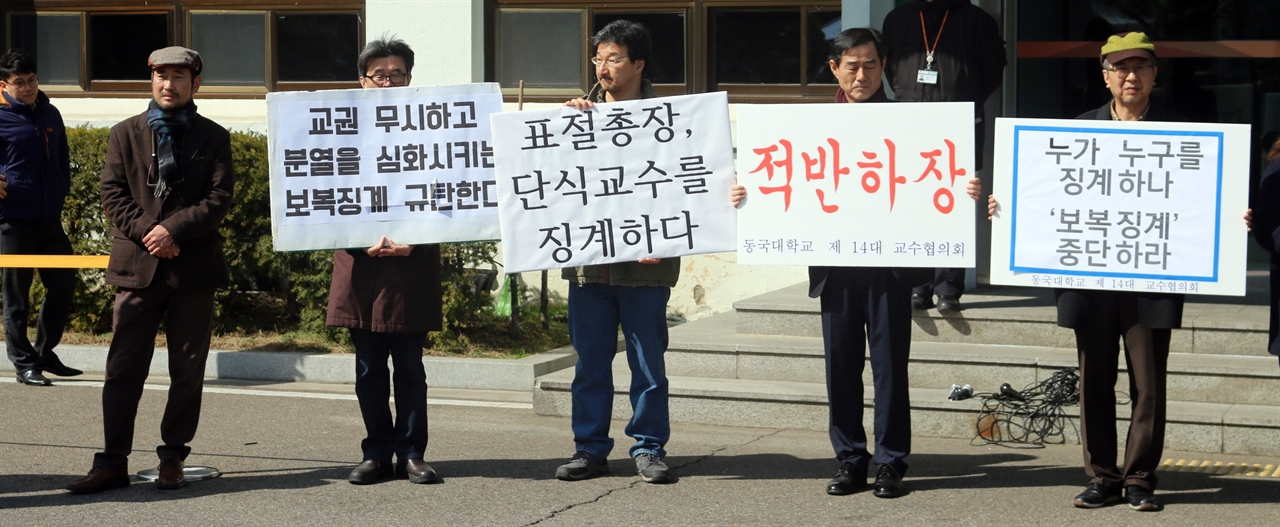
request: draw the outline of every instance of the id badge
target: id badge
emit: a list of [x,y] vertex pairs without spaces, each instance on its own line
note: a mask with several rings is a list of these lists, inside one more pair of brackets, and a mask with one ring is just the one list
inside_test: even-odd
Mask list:
[[936,71],[921,69],[923,70],[918,70],[917,77],[917,82],[923,84],[938,84],[938,72]]

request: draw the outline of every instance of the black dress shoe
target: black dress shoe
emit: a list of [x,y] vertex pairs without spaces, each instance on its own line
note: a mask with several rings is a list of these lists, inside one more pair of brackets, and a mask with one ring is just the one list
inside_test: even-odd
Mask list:
[[961,309],[960,301],[957,297],[947,296],[939,296],[937,307],[939,311],[960,311]]
[[393,473],[393,466],[373,460],[363,460],[349,475],[347,479],[350,483],[360,485],[372,484],[392,477]]
[[881,465],[875,480],[873,495],[882,498],[893,498],[901,496],[905,493],[902,483],[902,478],[892,466],[888,465]]
[[429,484],[442,482],[442,480],[434,469],[421,458],[414,458],[397,464],[396,470],[397,476],[405,476],[411,483],[420,484]]
[[853,494],[865,488],[867,484],[866,469],[859,470],[850,464],[841,463],[838,474],[829,482],[826,488],[826,492],[830,495],[835,495],[840,496]]
[[932,299],[932,295],[925,295],[913,293],[911,297],[911,306],[913,310],[926,310],[933,307]]
[[36,369],[28,369],[16,372],[16,377],[18,381],[24,384],[34,386],[51,386],[53,383],[47,378],[43,376],[40,370]]
[[127,472],[111,470],[100,467],[94,467],[86,476],[67,485],[66,490],[81,494],[101,492],[105,490],[123,488],[129,486],[131,482]]
[[43,371],[61,377],[73,377],[83,374],[83,371],[78,369],[72,368],[62,363],[59,359],[56,358],[51,361],[42,363],[41,368]]
[[1125,487],[1125,494],[1131,509],[1139,511],[1154,511],[1159,510],[1160,506],[1151,490],[1137,485],[1129,485]]
[[1121,498],[1119,493],[1100,483],[1092,483],[1087,486],[1085,490],[1075,497],[1072,502],[1074,506],[1082,508],[1098,508],[1113,503],[1118,502]]

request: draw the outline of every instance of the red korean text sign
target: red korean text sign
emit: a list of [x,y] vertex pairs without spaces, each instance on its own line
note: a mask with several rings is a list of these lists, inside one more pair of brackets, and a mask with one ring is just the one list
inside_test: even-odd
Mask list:
[[742,105],[737,112],[737,166],[740,183],[746,187],[749,197],[739,213],[738,262],[746,264],[854,266],[972,267],[975,263],[974,203],[965,192],[968,180],[975,177],[973,111],[971,103],[834,103],[797,105]]

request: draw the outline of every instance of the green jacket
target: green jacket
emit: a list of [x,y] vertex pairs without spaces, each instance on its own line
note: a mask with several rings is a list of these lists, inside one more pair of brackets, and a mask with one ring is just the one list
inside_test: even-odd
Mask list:
[[[641,264],[637,262],[627,262],[566,268],[562,270],[562,277],[567,280],[574,281],[581,285],[596,283],[630,287],[645,287],[652,286],[673,287],[678,281],[680,270],[680,257],[662,259],[658,264]],[[597,102],[605,102],[604,94],[596,84],[583,98]],[[651,83],[646,79],[642,79],[642,99],[655,98],[655,93]]]

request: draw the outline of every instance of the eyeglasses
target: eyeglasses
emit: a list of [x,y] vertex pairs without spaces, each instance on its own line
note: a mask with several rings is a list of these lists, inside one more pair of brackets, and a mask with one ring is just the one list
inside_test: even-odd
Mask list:
[[603,64],[607,64],[610,66],[618,66],[630,59],[627,57],[618,57],[614,58],[604,59],[597,57],[593,57],[595,58],[590,59],[590,63],[596,66],[599,66]]
[[379,84],[384,83],[389,81],[393,84],[398,84],[404,82],[408,75],[403,73],[394,73],[387,75],[366,75],[363,77]]
[[38,77],[33,77],[28,81],[20,80],[16,82],[2,81],[8,84],[14,86],[20,90],[24,90],[29,87],[34,88],[39,84]]
[[1132,67],[1116,67],[1108,68],[1107,71],[1113,72],[1123,78],[1128,77],[1132,72],[1140,76],[1144,76],[1152,73],[1154,66],[1149,64],[1143,65]]

